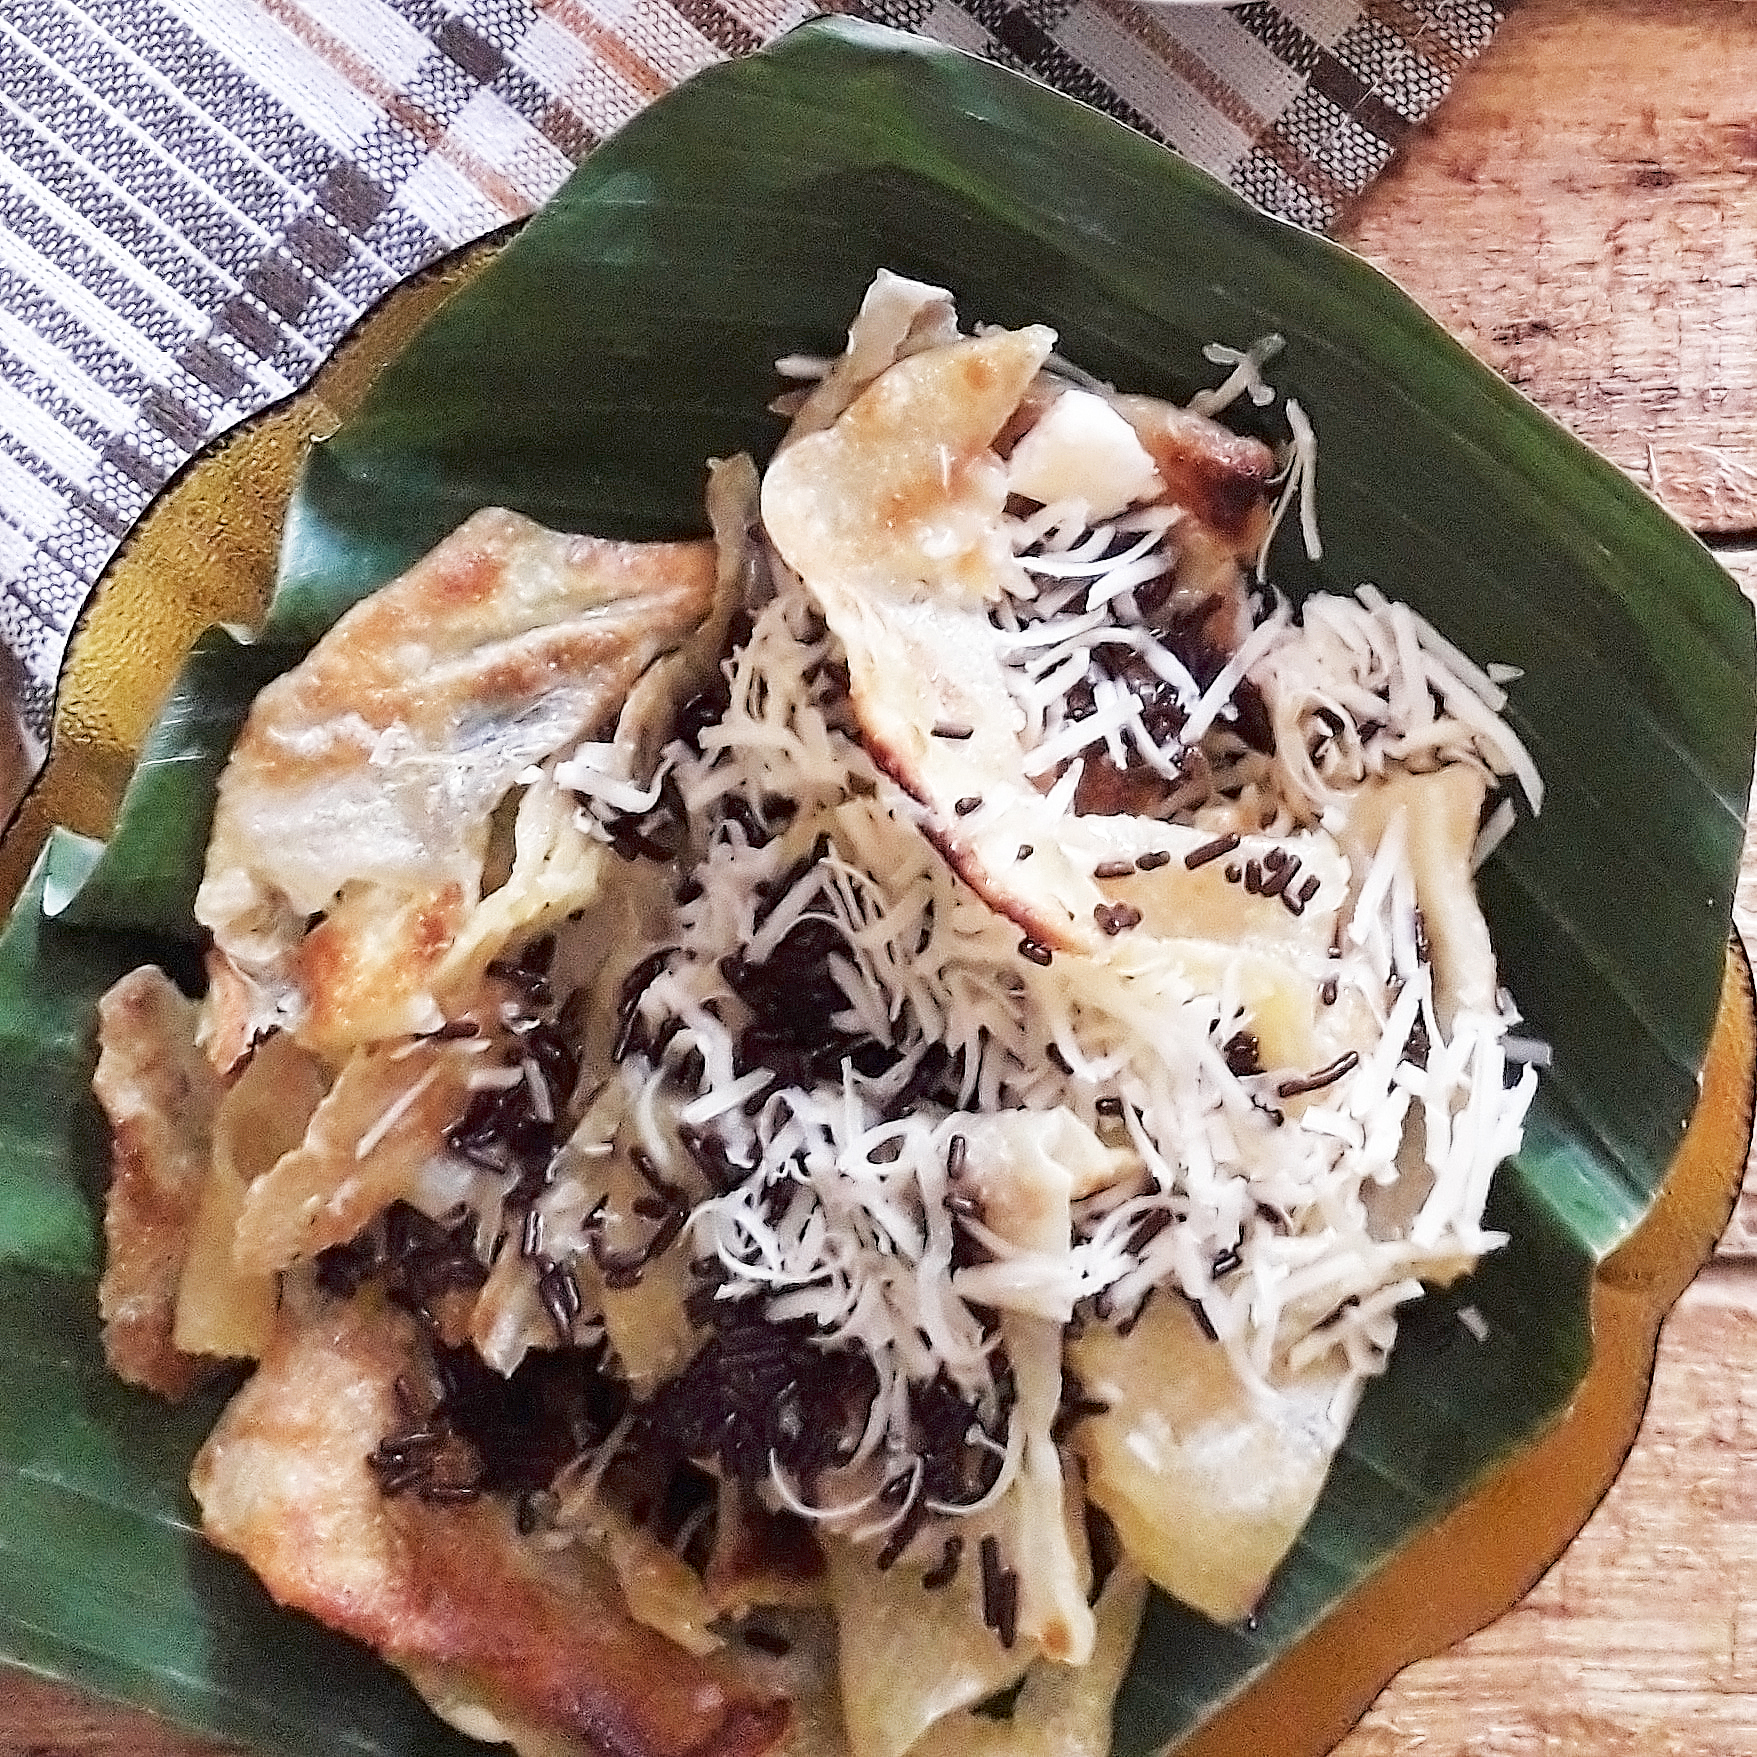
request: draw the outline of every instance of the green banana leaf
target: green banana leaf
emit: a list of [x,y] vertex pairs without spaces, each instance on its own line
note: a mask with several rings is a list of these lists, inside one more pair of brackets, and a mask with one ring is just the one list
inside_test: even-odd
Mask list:
[[[1301,401],[1320,433],[1321,564],[1284,538],[1273,571],[1290,593],[1371,581],[1412,603],[1473,655],[1523,667],[1510,716],[1547,778],[1546,802],[1484,870],[1483,894],[1510,986],[1553,1058],[1519,1158],[1499,1177],[1491,1215],[1514,1239],[1463,1286],[1424,1301],[1360,1414],[1315,1517],[1250,1625],[1226,1629],[1157,1602],[1117,1713],[1117,1752],[1145,1753],[1199,1725],[1375,1569],[1564,1409],[1590,1360],[1588,1301],[1594,1268],[1650,1208],[1691,1114],[1721,982],[1757,722],[1751,612],[1705,551],[1627,482],[1484,370],[1375,272],[1322,241],[1265,218],[1159,147],[1043,87],[960,54],[848,21],[824,20],[681,87],[609,142],[381,377],[361,410],[309,459],[288,520],[277,594],[258,644],[214,633],[192,655],[104,850],[63,836],[51,843],[0,947],[0,1650],[267,1751],[449,1752],[465,1749],[362,1653],[270,1608],[255,1584],[189,1533],[182,1475],[216,1404],[171,1414],[109,1382],[98,1361],[91,1293],[102,1142],[87,1095],[90,1003],[116,972],[147,956],[187,964],[198,948],[189,912],[219,764],[252,693],[353,603],[484,503],[510,504],[559,527],[641,538],[700,528],[704,459],[774,444],[772,361],[786,352],[835,350],[864,286],[881,265],[954,288],[965,321],[1051,322],[1068,357],[1118,384],[1182,398],[1213,378],[1202,344],[1287,338],[1271,378]],[[1485,1342],[1459,1341],[1462,1305],[1489,1320]]]

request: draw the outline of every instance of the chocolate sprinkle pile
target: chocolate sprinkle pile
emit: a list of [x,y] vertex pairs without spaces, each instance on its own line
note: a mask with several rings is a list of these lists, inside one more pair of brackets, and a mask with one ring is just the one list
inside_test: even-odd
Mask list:
[[637,1444],[648,1450],[716,1463],[727,1477],[753,1488],[769,1479],[771,1455],[808,1497],[822,1473],[852,1456],[879,1385],[870,1361],[863,1351],[819,1347],[808,1322],[775,1323],[756,1299],[714,1300],[711,1280],[692,1297],[691,1313],[713,1321],[707,1341],[681,1373],[666,1382],[637,1415]]
[[[1101,743],[1083,753],[1085,765],[1075,796],[1076,812],[1106,815],[1122,811],[1161,816],[1166,807],[1180,802],[1191,782],[1198,797],[1207,788],[1200,765],[1187,770],[1184,782],[1169,781],[1130,746],[1120,766]],[[1173,606],[1169,599],[1171,574],[1140,587],[1134,598],[1143,625],[1181,662],[1201,693],[1219,677],[1230,655],[1208,635],[1207,626],[1219,604],[1210,598]],[[1162,677],[1141,653],[1124,644],[1104,644],[1092,651],[1092,668],[1135,698],[1144,732],[1162,750],[1175,750],[1187,717],[1175,686]],[[1226,731],[1244,746],[1268,754],[1273,748],[1273,731],[1267,707],[1257,687],[1246,677],[1234,685],[1226,718]],[[1090,680],[1076,684],[1064,698],[1067,720],[1075,724],[1096,712],[1096,696]],[[1187,754],[1201,756],[1199,745]]]
[[566,1109],[580,1070],[580,1024],[574,999],[557,1011],[547,975],[556,949],[552,934],[532,941],[514,961],[490,964],[489,975],[500,978],[513,992],[506,1024],[505,1066],[521,1065],[526,1077],[517,1084],[475,1092],[458,1122],[446,1134],[446,1146],[472,1164],[511,1180],[506,1202],[513,1208],[527,1207],[552,1180],[554,1160],[572,1128]]
[[476,1253],[474,1216],[463,1212],[443,1224],[399,1200],[351,1242],[322,1250],[315,1259],[317,1285],[335,1297],[351,1297],[372,1281],[382,1284],[391,1301],[411,1313],[431,1332],[440,1328],[444,1298],[453,1291],[474,1294],[487,1280],[488,1270]]

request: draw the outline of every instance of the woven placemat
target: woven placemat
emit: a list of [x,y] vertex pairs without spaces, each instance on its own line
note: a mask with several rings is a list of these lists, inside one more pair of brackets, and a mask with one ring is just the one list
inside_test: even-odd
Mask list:
[[[69,632],[88,591],[124,536],[175,471],[207,440],[301,385],[374,300],[441,254],[539,205],[591,147],[663,91],[713,61],[750,51],[819,9],[797,0],[9,0],[0,9],[0,637],[20,664],[16,686],[28,726],[44,729]],[[1493,34],[1512,0],[1287,0],[1222,8],[1136,5],[1123,0],[862,0],[842,7],[1018,66],[1179,149],[1261,205],[1308,226],[1326,227],[1381,170]]]

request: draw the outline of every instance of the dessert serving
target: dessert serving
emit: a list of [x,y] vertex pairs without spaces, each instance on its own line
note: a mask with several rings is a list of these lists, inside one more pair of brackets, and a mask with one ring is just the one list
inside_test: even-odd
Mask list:
[[[204,1531],[289,1604],[372,1646],[463,1732],[532,1752],[1103,1752],[1149,1582],[1216,1624],[1246,1624],[1312,1511],[1364,1388],[1387,1366],[1401,1313],[1505,1242],[1483,1217],[1495,1168],[1517,1148],[1544,1058],[1504,990],[1471,875],[1542,783],[1501,712],[1512,675],[1482,666],[1373,584],[1289,603],[1264,576],[1270,538],[1284,516],[1318,547],[1315,436],[1265,379],[1277,343],[1210,350],[1226,379],[1188,407],[1111,388],[1062,358],[1049,328],[964,326],[943,289],[880,273],[836,358],[785,360],[787,432],[763,471],[741,456],[707,465],[708,540],[638,544],[554,532],[513,511],[483,509],[351,611],[256,699],[223,773],[195,915],[212,940],[199,1001],[146,965],[105,996],[95,1088],[114,1132],[102,1300],[107,1355],[126,1379],[175,1398],[228,1362],[253,1362],[193,1466]],[[1228,417],[1285,422],[1273,445]]]

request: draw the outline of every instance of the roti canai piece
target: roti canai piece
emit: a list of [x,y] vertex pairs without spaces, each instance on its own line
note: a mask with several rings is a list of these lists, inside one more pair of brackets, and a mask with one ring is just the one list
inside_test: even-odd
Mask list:
[[1372,587],[1291,607],[1255,579],[1275,520],[1310,478],[1303,416],[1280,451],[1213,418],[1233,394],[1272,405],[1255,347],[1200,410],[1110,390],[1065,365],[1047,328],[961,333],[949,294],[881,274],[836,361],[797,362],[790,432],[764,475],[737,459],[710,472],[712,542],[629,546],[564,535],[488,510],[344,619],[258,700],[224,777],[197,914],[215,939],[201,1003],[138,971],[104,1002],[97,1089],[116,1130],[104,1315],[117,1370],[174,1396],[215,1357],[257,1361],[195,1465],[204,1525],[281,1599],[369,1643],[459,1728],[526,1753],[1101,1754],[1149,1581],[1220,1621],[1248,1616],[1313,1508],[1362,1388],[1390,1357],[1399,1308],[1495,1247],[1482,1206],[1532,1093],[1468,872],[1513,808],[1485,801],[1506,776],[1539,797],[1496,681]]
[[214,1120],[221,1084],[195,1043],[196,1009],[158,968],[144,965],[118,982],[101,1001],[99,1023],[101,1052],[94,1074],[93,1089],[111,1124],[112,1173],[106,1201],[106,1266],[98,1288],[106,1358],[119,1377],[174,1400],[183,1397],[202,1374],[203,1363],[176,1348],[172,1331],[185,1255],[212,1158]]
[[246,1033],[282,1028],[326,1054],[443,1023],[443,993],[478,974],[492,947],[472,960],[465,924],[481,900],[495,813],[525,770],[573,747],[619,710],[637,678],[707,619],[716,579],[711,545],[622,545],[550,532],[511,512],[479,512],[406,575],[347,613],[308,660],[261,692],[222,779],[197,917],[247,997]]

